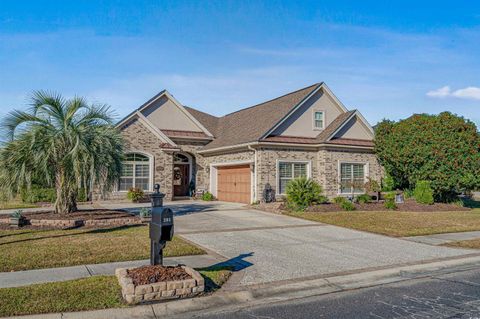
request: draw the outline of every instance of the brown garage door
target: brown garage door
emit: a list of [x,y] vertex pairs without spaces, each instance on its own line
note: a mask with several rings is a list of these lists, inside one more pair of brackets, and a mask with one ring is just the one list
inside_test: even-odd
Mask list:
[[246,203],[249,204],[251,201],[251,173],[249,165],[242,165],[238,166],[233,166],[217,167],[217,198],[222,201]]

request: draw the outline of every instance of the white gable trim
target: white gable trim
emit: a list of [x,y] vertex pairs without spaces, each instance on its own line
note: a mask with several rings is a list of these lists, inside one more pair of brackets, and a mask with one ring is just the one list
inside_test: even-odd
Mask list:
[[360,120],[362,125],[363,124],[364,125],[372,136],[373,139],[374,135],[374,131],[373,129],[363,116],[361,114],[358,110],[356,110],[335,130],[327,139],[327,141],[330,141],[346,124],[352,120],[354,116],[357,116]]
[[[211,137],[214,136],[192,115],[167,91],[163,90],[141,106],[135,111],[128,115],[116,125],[119,127],[132,118],[140,113],[162,97],[165,96],[170,100],[199,128],[206,134]],[[149,124],[156,128],[151,122],[147,120]],[[158,132],[160,130],[157,128]],[[175,145],[174,143],[171,145]],[[143,115],[142,116],[146,119]]]
[[261,139],[262,139],[268,136],[273,132],[281,125],[293,114],[307,101],[315,94],[320,90],[323,89],[324,93],[328,95],[334,102],[344,113],[349,112],[346,108],[338,99],[332,92],[325,83],[322,82],[318,87],[314,90],[298,104],[282,119],[272,128],[263,135],[262,135]]

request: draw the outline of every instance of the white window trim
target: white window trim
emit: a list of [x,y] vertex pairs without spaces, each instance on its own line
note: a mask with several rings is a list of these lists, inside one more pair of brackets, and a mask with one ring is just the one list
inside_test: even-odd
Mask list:
[[[341,190],[341,165],[344,164],[360,164],[364,165],[364,182],[365,184],[368,180],[369,174],[369,162],[357,161],[345,161],[339,160],[337,164],[337,180],[338,186],[337,191],[337,195],[342,196],[347,196],[353,194],[351,193],[342,193]],[[365,194],[365,191],[361,192],[355,192],[353,193],[354,195],[358,195]]]
[[[149,166],[149,186],[147,191],[149,192],[153,192],[154,176],[154,156],[150,154],[140,151],[132,150],[134,151],[129,151],[124,154],[126,155],[136,153],[148,157],[149,161],[148,160]],[[113,193],[127,193],[128,191],[129,190],[123,191],[119,190],[119,183],[117,182],[115,186],[116,191]],[[139,162],[135,162],[125,161],[125,163],[141,163]]]
[[[320,131],[325,129],[326,123],[326,111],[322,109],[312,109],[312,126],[313,130]],[[318,112],[322,112],[322,116],[323,126],[322,128],[316,127],[315,122],[316,122],[315,118],[315,114]]]
[[280,187],[280,180],[279,167],[280,163],[303,163],[307,165],[307,178],[312,178],[311,169],[311,161],[307,160],[295,160],[281,159],[277,159],[276,162],[276,190],[275,188],[276,195],[280,196],[287,195],[284,193],[280,193],[279,191]]

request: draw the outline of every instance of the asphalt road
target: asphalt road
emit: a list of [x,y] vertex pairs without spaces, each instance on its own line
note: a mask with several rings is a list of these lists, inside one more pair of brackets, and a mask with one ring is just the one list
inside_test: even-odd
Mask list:
[[200,314],[184,316],[190,318],[232,318],[259,319],[282,318],[288,319],[305,318],[405,318],[419,319],[430,318],[440,319],[444,318],[475,319],[480,318],[480,267],[475,271],[469,271],[410,281],[339,293],[259,306],[253,308],[212,311]]

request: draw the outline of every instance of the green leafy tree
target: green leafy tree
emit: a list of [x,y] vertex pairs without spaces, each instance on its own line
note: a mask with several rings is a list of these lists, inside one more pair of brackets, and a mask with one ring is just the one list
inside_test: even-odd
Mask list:
[[107,105],[88,105],[84,99],[79,97],[65,100],[62,96],[42,91],[33,93],[30,109],[26,112],[17,110],[10,112],[2,122],[2,127],[6,136],[0,152],[0,187],[11,195],[19,192],[25,187],[30,188],[33,180],[41,180],[42,184],[55,186],[56,198],[54,206],[56,213],[69,213],[77,210],[78,191],[82,188],[91,190],[91,185],[97,185],[100,191],[107,191],[120,176],[123,150],[121,134],[113,125],[112,113]]
[[436,200],[443,201],[448,201],[459,191],[474,189],[480,185],[480,138],[475,123],[447,112],[443,112],[438,115],[429,115],[425,114],[415,115],[407,119],[396,122],[385,120],[376,126],[375,149],[379,159],[386,171],[395,181],[395,187],[402,189],[412,189],[419,180],[429,180]]

